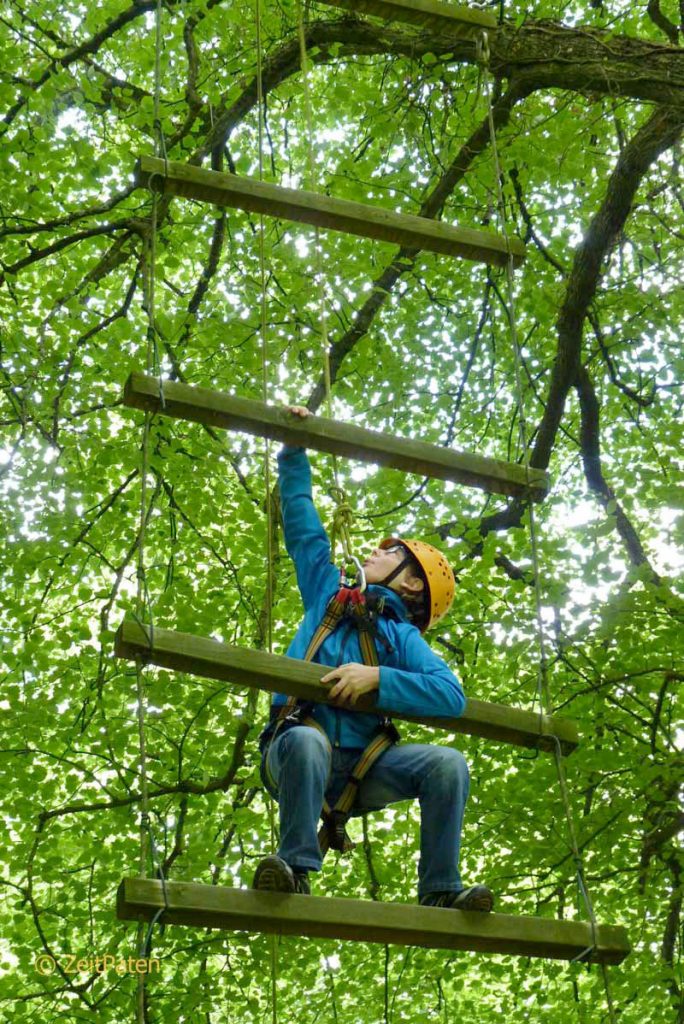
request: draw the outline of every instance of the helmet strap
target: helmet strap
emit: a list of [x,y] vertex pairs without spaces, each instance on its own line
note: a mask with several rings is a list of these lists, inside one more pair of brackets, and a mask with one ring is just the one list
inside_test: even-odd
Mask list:
[[390,572],[378,585],[388,587],[391,582],[411,563],[411,556],[406,555],[395,569]]

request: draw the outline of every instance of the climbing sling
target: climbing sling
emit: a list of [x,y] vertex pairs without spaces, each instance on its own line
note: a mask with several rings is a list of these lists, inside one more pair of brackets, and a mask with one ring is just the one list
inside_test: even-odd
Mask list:
[[[324,798],[321,815],[323,822],[317,835],[322,856],[330,847],[344,853],[354,847],[345,829],[360,783],[381,755],[401,737],[389,717],[382,717],[377,733],[358,759],[333,809]],[[311,662],[324,642],[347,617],[359,632],[359,641],[364,665],[375,666],[379,664],[375,640],[377,633],[377,616],[384,608],[384,598],[369,602],[359,588],[342,586],[328,603],[323,619],[313,634],[303,659]],[[303,725],[315,728],[329,741],[326,733],[311,713],[315,702],[303,702],[294,697],[289,697],[285,704],[273,714],[276,723],[270,744],[283,726]]]

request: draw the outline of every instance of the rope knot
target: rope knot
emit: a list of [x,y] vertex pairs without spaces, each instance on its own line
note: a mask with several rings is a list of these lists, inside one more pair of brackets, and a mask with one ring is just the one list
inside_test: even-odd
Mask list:
[[330,496],[336,503],[336,507],[333,513],[333,517],[331,533],[332,548],[334,553],[339,542],[341,546],[344,559],[349,563],[351,561],[352,549],[350,532],[354,522],[354,511],[344,490],[338,485],[330,487],[328,492]]

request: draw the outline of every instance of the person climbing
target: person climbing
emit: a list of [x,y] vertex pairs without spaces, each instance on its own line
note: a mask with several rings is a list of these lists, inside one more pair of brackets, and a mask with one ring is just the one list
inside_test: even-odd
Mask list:
[[[383,539],[363,564],[366,591],[341,585],[341,572],[331,563],[331,545],[313,504],[310,466],[304,448],[285,446],[278,454],[280,495],[286,547],[294,563],[305,615],[286,655],[335,667],[320,678],[330,686],[327,703],[303,702],[275,694],[269,722],[260,736],[261,780],[280,806],[280,842],[278,852],[259,861],[253,881],[254,889],[310,894],[309,871],[320,871],[327,846],[344,851],[350,844],[344,826],[349,816],[383,808],[390,803],[418,798],[421,811],[420,856],[418,871],[419,904],[485,912],[492,911],[493,895],[486,885],[463,886],[458,867],[462,821],[470,783],[464,755],[451,747],[423,744],[397,744],[398,734],[385,715],[368,709],[376,705],[386,714],[405,712],[415,716],[452,718],[462,715],[466,702],[460,681],[422,638],[421,633],[441,619],[451,607],[455,586],[454,575],[440,551],[421,541],[398,538]],[[288,411],[303,418],[309,411],[293,405]],[[324,825],[317,834],[317,821],[323,812]],[[360,699],[363,710],[352,710]]]

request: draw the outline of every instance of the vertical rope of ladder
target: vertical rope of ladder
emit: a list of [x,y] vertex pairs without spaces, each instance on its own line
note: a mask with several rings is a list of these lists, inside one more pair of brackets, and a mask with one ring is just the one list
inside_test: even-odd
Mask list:
[[[274,568],[273,539],[273,520],[271,496],[271,476],[270,465],[271,453],[270,438],[264,438],[264,470],[267,541],[267,575],[265,599],[266,605],[265,626],[267,650],[272,654],[273,636],[272,623]],[[265,248],[265,224],[263,212],[259,216],[260,321],[262,386],[262,396],[264,403],[268,402],[269,390],[266,285]],[[256,32],[258,156],[259,181],[263,181],[264,163],[263,155],[264,145],[264,126],[265,108],[263,84],[262,43],[261,25],[262,17],[261,0],[256,0]],[[270,938],[270,959],[272,1024],[277,1024],[278,1013],[277,990],[278,968],[277,937],[274,933]],[[276,853],[274,800],[269,792],[268,799],[270,842],[271,853]]]
[[[309,79],[309,66],[303,8],[301,0],[296,1],[298,34],[307,138],[307,188],[315,192],[317,185],[314,152],[314,131]],[[314,270],[317,286],[326,414],[332,419],[332,388],[327,321],[327,309],[319,227],[314,227]],[[347,563],[351,562],[352,550],[350,528],[353,522],[353,511],[341,483],[336,455],[331,453],[334,482],[331,494],[336,503],[332,533],[333,552],[339,539],[343,557]]]
[[[507,248],[506,275],[507,287],[505,309],[514,351],[515,379],[520,442],[528,486],[530,483],[530,452],[526,419],[524,409],[522,378],[522,356],[518,339],[513,266],[513,257],[510,249],[502,181],[502,174],[495,128],[490,84],[489,47],[487,32],[483,32],[478,43],[479,55],[484,69],[483,84],[487,106],[488,123],[494,163],[500,224]],[[536,626],[540,657],[536,691],[540,707],[539,733],[543,735],[543,717],[553,713],[548,676],[548,662],[543,622],[540,574],[540,561],[536,520],[533,503],[529,501],[531,553],[536,613]],[[556,768],[576,874],[578,889],[587,911],[592,932],[592,945],[574,960],[581,960],[596,947],[597,923],[585,876],[583,859],[579,848],[559,738],[552,734]],[[603,980],[611,1024],[617,1021],[606,964],[601,962]]]
[[[267,436],[264,440],[264,474],[266,493],[267,545],[266,627],[266,640],[268,651],[272,652],[273,558],[270,456],[271,454],[270,440]],[[264,403],[268,403],[269,391],[266,285],[264,225],[264,216],[262,212],[259,217],[260,313],[262,396]],[[258,163],[259,181],[263,181],[264,167],[263,151],[264,147],[263,134],[264,101],[263,82],[261,20],[261,0],[256,0],[257,99],[258,145]]]
[[[141,797],[139,875],[144,878],[150,853],[156,867],[157,857],[150,821],[145,723],[146,709],[146,697],[143,672],[143,658],[136,657],[137,714]],[[153,625],[146,577],[145,560],[149,458],[149,443],[152,413],[146,410],[144,418],[141,463],[140,519],[137,560],[136,618],[149,633],[150,645],[153,641]],[[144,303],[147,311],[146,352],[145,366],[147,375],[158,369],[158,356],[156,340],[155,285],[156,249],[159,193],[152,188],[152,204],[144,276]],[[161,156],[164,146],[160,119],[162,20],[161,0],[157,0],[155,11],[154,121],[155,156]],[[156,913],[146,929],[142,922],[138,929],[139,954],[143,958],[149,954],[149,943],[153,927],[167,905],[166,887],[160,865],[159,869],[164,895],[164,907]],[[138,973],[137,996],[137,1024],[145,1024],[145,985],[146,975],[144,971]],[[143,624],[147,612],[149,625]]]
[[[147,513],[147,481],[149,469],[149,441],[152,413],[146,410],[143,425],[139,538],[137,554],[137,574],[136,616],[141,623],[150,607],[148,598],[145,562],[145,552]],[[152,206],[144,277],[145,301],[148,321],[146,335],[146,373],[150,374],[155,367],[156,359],[155,271],[158,210],[158,191],[152,190]],[[140,876],[144,878],[148,852],[148,835],[147,824],[149,819],[148,784],[146,767],[145,696],[142,675],[142,661],[140,657],[136,658],[138,728],[139,736],[142,809],[140,840]],[[161,45],[161,0],[157,0],[155,19],[155,77],[154,100],[155,155],[159,155],[161,147],[159,124]]]

